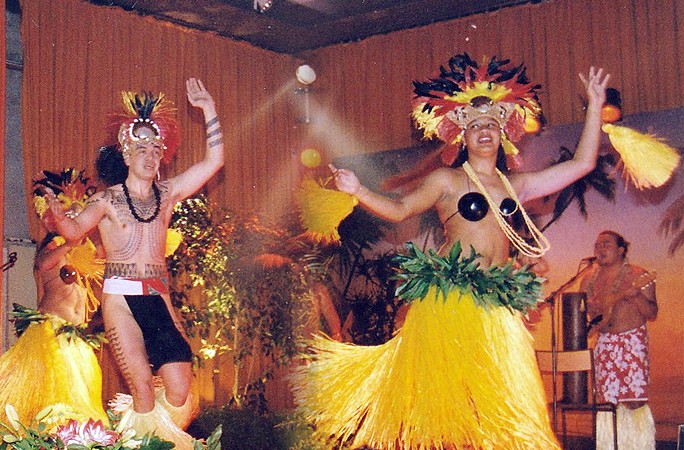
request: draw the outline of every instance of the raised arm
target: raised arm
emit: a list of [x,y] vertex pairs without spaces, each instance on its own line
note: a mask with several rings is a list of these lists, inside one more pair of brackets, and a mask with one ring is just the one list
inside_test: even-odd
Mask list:
[[36,254],[34,262],[34,268],[41,272],[47,271],[56,267],[62,261],[66,254],[73,248],[69,244],[56,245],[53,241],[47,244]]
[[172,179],[172,197],[174,201],[179,201],[193,194],[205,184],[224,164],[224,150],[222,129],[213,99],[199,79],[191,78],[186,82],[188,100],[192,106],[202,109],[206,128],[206,152],[203,160],[195,164],[183,173]]
[[596,165],[601,133],[601,109],[605,101],[607,84],[610,79],[610,74],[604,74],[603,69],[591,67],[586,78],[583,74],[579,75],[586,89],[588,100],[584,128],[573,159],[552,166],[542,171],[516,174],[512,177],[512,182],[521,201],[523,202],[551,194],[560,190],[592,171]]
[[74,245],[78,244],[85,236],[88,232],[97,226],[101,219],[105,216],[106,212],[104,196],[105,192],[99,192],[95,194],[87,200],[86,207],[77,215],[65,210],[62,204],[50,189],[46,189],[46,198],[50,211],[53,215],[58,234],[62,236],[66,240],[67,244]]
[[361,205],[374,214],[383,219],[396,223],[424,212],[436,204],[443,194],[446,181],[444,173],[438,170],[425,177],[415,190],[405,196],[395,199],[373,192],[361,185],[354,172],[347,169],[337,169],[332,163],[329,167],[333,174],[338,190],[357,196]]

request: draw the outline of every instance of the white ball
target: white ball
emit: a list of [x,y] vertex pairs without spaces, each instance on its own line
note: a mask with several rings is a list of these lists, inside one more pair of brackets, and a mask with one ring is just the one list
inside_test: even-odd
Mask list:
[[301,83],[307,85],[312,84],[316,79],[316,74],[314,70],[310,66],[305,64],[306,65],[301,65],[297,68],[296,73],[297,80]]

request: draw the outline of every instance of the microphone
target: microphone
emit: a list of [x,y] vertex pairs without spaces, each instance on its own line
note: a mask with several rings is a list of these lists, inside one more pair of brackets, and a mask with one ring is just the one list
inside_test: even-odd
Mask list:
[[591,256],[582,259],[581,262],[588,262],[586,263],[592,264],[597,258],[595,256]]

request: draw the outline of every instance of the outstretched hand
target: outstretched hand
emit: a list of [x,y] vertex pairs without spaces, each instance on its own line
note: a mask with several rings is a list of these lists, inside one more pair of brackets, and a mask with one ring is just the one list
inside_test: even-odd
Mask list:
[[214,107],[214,103],[213,99],[203,84],[201,80],[193,78],[191,78],[186,81],[187,97],[192,106],[201,108],[203,109],[208,106]]
[[44,193],[45,193],[44,197],[50,210],[56,217],[60,217],[65,216],[65,211],[62,202],[58,199],[53,190],[47,187],[42,187]]
[[605,102],[607,85],[611,77],[610,74],[605,74],[602,68],[596,69],[594,66],[590,67],[587,77],[580,72],[579,76],[586,89],[589,103],[599,107],[600,108]]
[[354,195],[359,193],[361,186],[360,182],[354,172],[346,169],[339,169],[330,163],[328,166],[332,173],[337,189],[343,192]]

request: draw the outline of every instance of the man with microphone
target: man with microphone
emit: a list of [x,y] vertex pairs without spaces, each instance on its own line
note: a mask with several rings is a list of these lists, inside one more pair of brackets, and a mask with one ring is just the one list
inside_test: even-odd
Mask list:
[[[582,260],[592,265],[581,282],[580,290],[587,293],[587,311],[593,325],[591,331],[598,333],[594,353],[597,390],[597,401],[618,404],[618,445],[621,450],[633,449],[638,450],[655,449],[655,428],[652,415],[647,404],[648,398],[649,371],[647,322],[656,319],[658,308],[655,295],[655,274],[629,263],[626,256],[630,244],[618,233],[608,230],[600,233],[594,245],[594,257]],[[602,426],[603,421],[599,420],[596,449],[612,449],[611,425]]]

